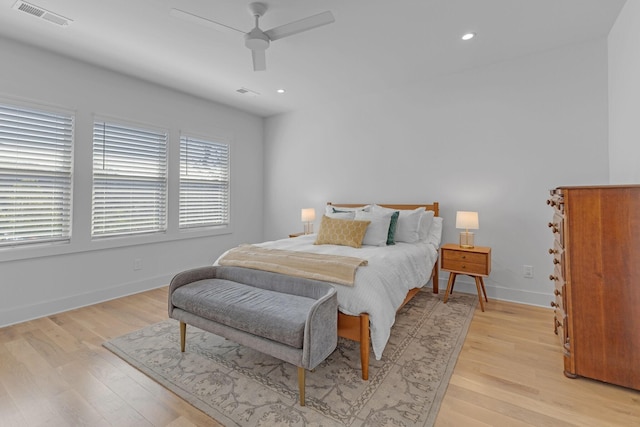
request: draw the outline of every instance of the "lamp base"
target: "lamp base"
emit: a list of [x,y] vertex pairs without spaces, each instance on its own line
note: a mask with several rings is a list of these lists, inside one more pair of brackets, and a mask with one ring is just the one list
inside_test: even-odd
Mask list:
[[313,234],[313,223],[311,222],[306,222],[304,225],[304,235]]
[[460,240],[459,247],[467,249],[474,248],[474,234],[475,233],[466,231],[464,232],[460,232]]

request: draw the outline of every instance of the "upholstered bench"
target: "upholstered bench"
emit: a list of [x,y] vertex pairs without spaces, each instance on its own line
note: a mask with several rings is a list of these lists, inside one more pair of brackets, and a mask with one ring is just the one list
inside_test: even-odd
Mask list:
[[297,366],[301,406],[305,405],[305,369],[311,370],[332,353],[337,344],[337,291],[328,283],[237,267],[209,266],[182,272],[175,276],[171,282],[169,292],[169,317],[180,320],[181,351],[185,352],[186,324],[191,325],[277,358]]

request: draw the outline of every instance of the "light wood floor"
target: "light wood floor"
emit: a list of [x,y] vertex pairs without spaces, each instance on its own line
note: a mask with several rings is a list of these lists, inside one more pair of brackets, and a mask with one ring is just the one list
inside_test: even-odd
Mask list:
[[[215,422],[102,347],[104,341],[167,318],[167,288],[162,288],[104,303],[0,329],[0,426],[152,426],[216,426]],[[598,426],[640,426],[640,392],[583,379],[570,380],[563,376],[560,348],[552,331],[552,311],[546,309],[490,300],[484,313],[477,310],[440,410],[436,426]]]

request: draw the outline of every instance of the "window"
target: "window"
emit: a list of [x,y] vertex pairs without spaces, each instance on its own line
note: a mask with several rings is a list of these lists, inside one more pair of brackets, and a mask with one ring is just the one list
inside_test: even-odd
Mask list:
[[71,233],[72,151],[73,127],[73,116],[68,114],[49,112],[26,108],[4,105],[0,105],[0,246],[60,241],[69,241]]
[[93,176],[92,237],[100,237],[159,232],[166,231],[167,169],[167,132],[136,128],[125,125],[96,121],[93,130]]
[[179,228],[185,228],[224,225],[229,223],[229,144],[208,141],[181,135],[180,142],[180,192],[179,215]]

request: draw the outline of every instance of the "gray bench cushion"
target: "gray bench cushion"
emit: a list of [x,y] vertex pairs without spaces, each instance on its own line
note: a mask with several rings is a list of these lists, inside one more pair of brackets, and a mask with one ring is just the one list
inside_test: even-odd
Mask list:
[[225,325],[297,348],[303,348],[304,330],[306,319],[311,307],[317,301],[310,298],[267,290],[224,279],[207,279],[194,282],[176,289],[172,296],[172,304],[186,311]]

